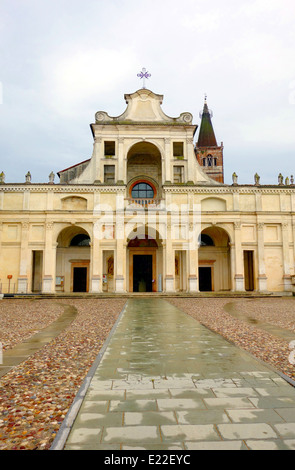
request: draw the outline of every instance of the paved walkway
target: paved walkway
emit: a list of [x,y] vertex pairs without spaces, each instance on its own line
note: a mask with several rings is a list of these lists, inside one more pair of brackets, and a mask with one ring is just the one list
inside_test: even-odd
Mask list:
[[125,310],[85,393],[82,401],[76,400],[52,448],[95,450],[161,450],[228,449],[232,450],[295,449],[295,389],[268,367],[206,328],[163,299],[129,299]]

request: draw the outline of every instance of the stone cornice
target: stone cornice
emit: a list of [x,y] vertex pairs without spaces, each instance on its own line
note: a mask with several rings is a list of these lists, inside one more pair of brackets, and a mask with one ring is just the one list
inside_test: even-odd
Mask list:
[[39,192],[76,193],[111,193],[125,193],[126,186],[124,185],[113,186],[88,184],[66,185],[67,186],[59,185],[35,184],[26,185],[22,184],[15,183],[17,184],[6,184],[0,186],[0,191],[9,192],[23,192],[27,191],[34,192]]
[[234,186],[215,186],[195,185],[183,185],[176,186],[172,185],[167,186],[163,185],[163,192],[168,193],[178,193],[211,194],[283,194],[281,193],[290,194],[295,194],[295,187],[267,186],[260,186],[259,188],[255,186],[242,186],[238,187]]
[[[194,194],[269,194],[295,194],[295,187],[279,186],[262,186],[258,187],[254,186],[225,186],[214,185],[210,186],[204,185],[187,184],[183,185],[174,185],[163,185],[163,193],[183,194],[187,193]],[[0,192],[31,192],[84,193],[124,193],[126,189],[126,184],[119,185],[87,184],[73,184],[65,185],[40,183],[26,184],[22,183],[0,184]]]

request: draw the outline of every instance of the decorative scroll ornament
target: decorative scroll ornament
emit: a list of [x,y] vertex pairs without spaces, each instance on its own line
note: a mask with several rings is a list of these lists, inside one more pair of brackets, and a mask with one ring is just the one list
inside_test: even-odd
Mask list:
[[192,122],[193,118],[192,114],[187,112],[180,114],[180,121],[185,122],[183,123],[190,124]]

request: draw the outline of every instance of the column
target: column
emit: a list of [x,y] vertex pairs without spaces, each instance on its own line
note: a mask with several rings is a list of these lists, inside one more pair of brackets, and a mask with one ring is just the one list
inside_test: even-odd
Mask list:
[[164,163],[164,168],[162,168],[162,181],[163,185],[166,181],[168,181],[172,182],[171,169],[171,140],[170,138],[166,138],[164,139],[165,143],[165,151],[164,160],[161,161]]
[[186,141],[186,147],[187,167],[187,178],[185,182],[189,181],[194,182],[195,178],[195,164],[196,166],[195,160],[195,156],[193,143],[193,139],[191,138],[187,138]]
[[100,245],[100,240],[95,231],[95,224],[94,226],[93,233],[93,237],[91,243],[91,270],[90,291],[93,293],[98,293],[102,292],[102,253]]
[[257,223],[257,229],[258,251],[258,290],[261,292],[266,292],[267,290],[267,279],[265,267],[265,260],[264,239],[264,223]]
[[28,283],[29,275],[28,277],[29,265],[28,241],[29,237],[29,222],[23,222],[22,224],[21,235],[20,258],[19,277],[18,275],[17,293],[27,293],[28,289]]
[[45,225],[46,232],[45,233],[45,244],[44,255],[43,262],[44,260],[43,276],[43,280],[42,293],[54,293],[55,291],[56,262],[56,252],[57,244],[55,240],[53,240],[53,223],[50,222]]
[[119,138],[118,141],[118,160],[117,177],[117,181],[121,182],[125,184],[127,183],[127,173],[126,175],[127,167],[127,163],[124,159],[124,138]]
[[116,263],[115,284],[115,292],[122,293],[126,292],[125,282],[126,264],[126,246],[124,238],[124,225],[121,221],[121,223],[117,223],[116,228],[117,233],[116,234],[117,238],[116,249]]
[[195,224],[191,223],[189,225],[189,229],[188,262],[188,291],[193,293],[199,291],[198,284],[198,250],[199,248],[198,243],[198,239],[197,234],[199,233]]
[[283,253],[283,267],[284,273],[283,278],[284,286],[284,290],[288,292],[292,291],[292,283],[290,265],[289,239],[289,225],[287,222],[283,222],[285,223],[282,223],[282,231]]
[[165,272],[166,292],[174,292],[174,285],[175,263],[175,253],[173,249],[171,235],[171,222],[167,223],[166,239],[165,252]]
[[229,243],[230,251],[230,266],[231,284],[231,291],[235,291],[235,247],[234,243]]
[[95,137],[94,147],[93,151],[93,155],[94,175],[94,181],[99,182],[103,182],[103,174],[101,174],[101,161],[103,153],[102,146],[102,138],[100,137]]
[[244,266],[243,253],[241,239],[241,222],[234,222],[234,258],[234,273],[234,291],[245,291],[244,280]]

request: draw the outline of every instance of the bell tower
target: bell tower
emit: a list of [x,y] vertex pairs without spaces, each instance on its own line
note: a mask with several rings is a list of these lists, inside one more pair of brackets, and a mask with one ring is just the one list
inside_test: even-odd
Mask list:
[[212,179],[220,183],[224,183],[223,151],[223,143],[218,147],[212,123],[213,112],[209,110],[207,102],[207,96],[205,96],[204,108],[200,114],[201,122],[199,134],[195,149],[197,160],[203,171]]

